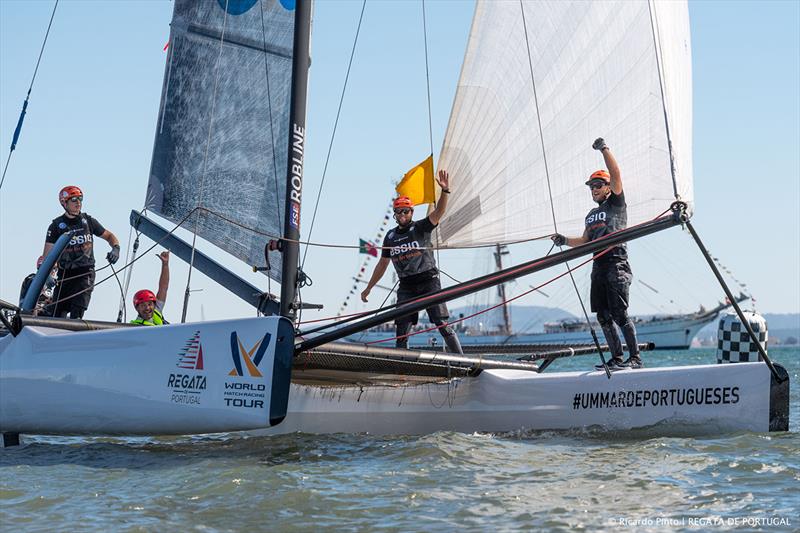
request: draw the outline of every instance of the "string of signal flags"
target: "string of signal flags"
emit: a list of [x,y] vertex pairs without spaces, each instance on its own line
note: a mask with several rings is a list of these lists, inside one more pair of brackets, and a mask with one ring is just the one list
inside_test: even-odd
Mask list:
[[[433,154],[406,172],[395,188],[397,196],[408,196],[415,206],[435,202],[435,184],[433,164]],[[337,316],[341,316],[345,311],[350,303],[350,299],[358,295],[359,284],[367,282],[363,279],[367,276],[367,267],[372,259],[379,257],[379,248],[391,220],[393,197],[390,201],[378,231],[374,240],[370,241],[359,238],[359,253],[367,255],[357,273],[353,278],[355,282],[340,307]]]

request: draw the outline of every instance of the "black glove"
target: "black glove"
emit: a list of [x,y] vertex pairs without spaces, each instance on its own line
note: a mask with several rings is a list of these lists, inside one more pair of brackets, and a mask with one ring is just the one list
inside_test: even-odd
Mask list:
[[113,265],[119,260],[120,250],[120,245],[113,245],[111,251],[107,254],[106,258],[109,263]]
[[603,138],[598,138],[593,142],[592,147],[593,149],[601,151],[601,152],[608,147],[606,143]]
[[556,233],[551,238],[551,239],[556,246],[563,246],[567,244],[567,239],[568,238],[563,235]]

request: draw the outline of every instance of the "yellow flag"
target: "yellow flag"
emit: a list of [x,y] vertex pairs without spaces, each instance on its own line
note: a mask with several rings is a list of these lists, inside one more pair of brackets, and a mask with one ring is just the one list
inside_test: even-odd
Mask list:
[[435,202],[434,174],[433,167],[433,156],[431,155],[422,162],[408,171],[397,186],[396,190],[399,196],[408,196],[414,205],[427,204]]

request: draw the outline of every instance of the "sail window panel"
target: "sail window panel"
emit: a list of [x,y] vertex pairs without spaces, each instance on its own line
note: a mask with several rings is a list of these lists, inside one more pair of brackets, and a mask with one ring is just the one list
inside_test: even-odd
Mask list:
[[[170,57],[166,72],[147,197],[147,208],[177,224],[196,207],[205,208],[184,222],[185,227],[246,263],[264,265],[264,246],[269,237],[282,235],[288,150],[290,90],[293,37],[293,12],[270,0],[258,2],[242,13],[224,11],[224,3],[176,1],[170,40]],[[280,255],[273,251],[270,258],[272,269],[267,274],[280,281]]]
[[[613,148],[622,169],[631,225],[652,218],[666,209],[675,200],[651,13],[647,2],[536,2],[524,3],[532,65],[539,105],[535,104],[519,2],[479,2],[440,159],[440,167],[450,169],[454,186],[449,211],[440,226],[439,239],[444,246],[505,242],[547,235],[555,230],[548,191],[548,172],[558,230],[570,234],[582,234],[584,214],[594,206],[584,184],[589,173],[604,166],[601,156],[589,147],[596,136],[604,136]],[[674,100],[684,107],[691,105],[691,91],[682,74],[683,85],[676,89]],[[688,20],[675,17],[669,34],[688,33]],[[687,120],[683,113],[683,124],[691,124],[690,108]],[[539,136],[539,112],[544,141]],[[476,218],[464,216],[470,211]]]

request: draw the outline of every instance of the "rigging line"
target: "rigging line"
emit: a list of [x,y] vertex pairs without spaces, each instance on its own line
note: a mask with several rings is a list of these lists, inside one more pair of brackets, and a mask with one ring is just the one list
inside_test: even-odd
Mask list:
[[[271,234],[248,226],[205,207],[197,206],[193,210],[199,210],[215,216],[220,219],[231,224],[258,235],[277,240],[289,243],[295,243],[302,245],[331,248],[350,249],[359,249],[361,245],[350,245],[325,243],[292,239]],[[498,243],[437,247],[433,246],[427,247],[419,247],[418,250],[427,250],[446,249],[453,250],[468,249],[493,248],[498,244],[505,245],[513,245],[526,243],[540,240],[549,239],[553,234],[546,235]],[[391,249],[391,247],[375,246],[377,250]]]
[[271,150],[273,169],[273,181],[275,189],[277,223],[276,227],[281,228],[283,218],[281,212],[281,206],[278,179],[278,174],[276,156],[276,150],[274,132],[271,92],[269,77],[268,57],[266,39],[266,33],[264,19],[263,2],[259,2],[261,15],[262,37],[264,63],[267,94],[267,101],[269,120],[269,126],[271,141]]
[[[162,243],[165,239],[171,235],[188,220],[197,208],[193,208],[188,214],[160,239],[147,249],[144,252],[141,256],[133,258],[130,262],[123,266],[119,271],[115,271],[115,274],[130,267],[144,256]],[[104,282],[114,276],[112,275],[104,278],[98,282],[93,283],[93,285],[85,289],[63,299],[64,300],[58,299],[53,302],[54,306],[57,303],[68,300],[93,289]]]
[[[544,164],[552,217],[555,232],[558,233],[557,219],[555,214],[554,205],[544,143],[543,132],[533,69],[524,8],[522,0],[520,0],[520,5],[528,59],[529,65],[538,125],[542,147],[542,155]],[[565,266],[570,278],[595,344],[606,374],[609,379],[612,377],[606,363],[605,358],[594,328],[591,323],[584,303],[571,270],[569,263],[565,261]]]
[[[119,279],[117,274],[112,265],[111,264],[111,268],[113,275],[117,282],[120,290],[121,298],[124,304],[124,293],[122,284]],[[124,314],[124,321],[127,322],[127,312],[125,306],[123,304],[118,317],[117,323],[122,322],[122,317]]]
[[[364,343],[367,345],[388,342],[394,340],[401,339],[429,332],[448,325],[456,324],[498,308],[506,304],[521,298],[571,273],[572,271],[582,267],[594,260],[594,256],[585,260],[579,264],[541,284],[522,293],[499,303],[474,313],[457,319],[452,321],[448,321],[442,326],[437,325],[411,333],[386,339],[381,339]],[[611,246],[598,255],[603,255],[611,250],[615,247]]]
[[[350,57],[343,86],[331,137],[326,157],[322,175],[308,234],[308,238],[310,239],[314,226],[318,208],[327,173],[329,162],[341,112],[351,69],[357,44],[366,4],[367,0],[363,0],[361,11],[352,48]],[[306,244],[300,266],[301,271],[304,266],[309,248],[309,244]]]
[[[430,150],[432,162],[433,163],[433,153],[432,118],[430,87],[429,60],[428,53],[426,15],[425,6],[425,0],[421,0],[423,28],[424,46],[427,98],[429,134]],[[436,260],[437,266],[441,264],[439,248],[437,245],[436,251]],[[436,232],[436,240],[438,246],[439,240],[439,232]],[[436,205],[435,197],[434,200],[434,209]],[[432,168],[436,167],[432,164]]]
[[[200,182],[200,189],[198,199],[198,208],[202,205],[208,158],[213,130],[213,123],[216,104],[216,99],[220,74],[220,66],[226,28],[229,0],[225,1],[222,27],[220,35],[219,48],[214,74],[214,84],[212,94],[211,108],[209,118],[207,140],[203,161],[202,172]],[[192,247],[182,312],[181,323],[185,323],[188,307],[188,301],[190,293],[190,286],[193,269],[193,264],[195,256],[197,232],[199,227],[200,217],[200,210],[196,215],[192,243]]]
[[657,27],[655,20],[654,2],[648,0],[648,9],[650,17],[652,33],[653,33],[654,49],[656,57],[656,63],[659,79],[659,87],[661,95],[663,114],[664,114],[665,130],[668,146],[670,162],[670,168],[674,195],[677,200],[681,199],[677,189],[675,162],[669,124],[664,87],[664,83],[661,63],[661,58],[660,33],[658,33]]
[[[431,294],[425,294],[414,299],[405,301],[401,303],[395,303],[382,308],[378,308],[374,310],[365,312],[364,314],[376,314],[380,312],[396,308],[402,305],[406,305],[431,298]],[[356,314],[354,317],[348,318],[326,325],[316,327],[298,334],[300,336],[309,335],[333,327],[337,327],[355,320]],[[634,225],[627,229],[630,230],[657,220],[672,209],[669,208],[651,220],[642,222]],[[617,230],[600,238],[597,241],[605,239],[624,230]],[[485,282],[490,281],[494,274],[490,274],[481,279]],[[506,270],[512,272],[519,268],[519,264],[516,266]],[[612,246],[601,252],[596,256],[601,256],[607,252]],[[440,294],[448,292],[449,288],[438,292]],[[545,259],[544,256],[537,261],[539,262]],[[470,280],[474,284],[474,280]]]
[[[130,258],[135,258],[139,245],[139,238],[142,232],[136,231],[136,237],[131,246],[131,236],[133,233],[133,226],[130,226],[128,240],[129,245],[126,248],[125,264],[128,264]],[[129,289],[130,282],[132,275],[132,268],[125,273],[124,289],[123,289],[120,301],[120,307],[118,313],[118,323],[123,313],[125,316],[127,320],[125,302],[125,298]],[[142,211],[143,213],[146,212],[146,205]],[[133,252],[131,254],[131,248],[133,248]]]
[[[398,279],[395,283],[391,290],[389,291],[379,307],[379,309],[383,307],[394,292],[398,285],[400,280]],[[363,338],[364,336],[367,332],[367,330],[363,330],[365,331],[362,331],[360,336],[358,337],[357,342],[360,342]]]
[[462,283],[461,281],[455,278],[446,272],[439,268],[439,272],[443,274],[452,280],[457,283]]
[[12,155],[18,141],[25,115],[29,99],[42,57],[52,24],[59,0],[55,0],[53,8],[44,39],[43,40],[32,78],[25,98],[20,116],[12,139],[12,143],[9,152],[0,181],[0,191],[2,188]]
[[422,0],[421,4],[422,8],[423,32],[424,41],[425,61],[426,81],[428,112],[429,136],[431,157],[433,155],[432,117],[432,107],[431,103],[430,86],[429,61],[427,39],[426,13],[425,8],[425,0]]

